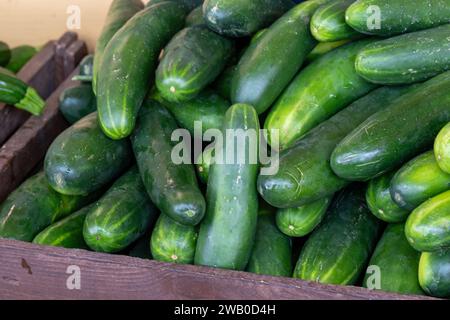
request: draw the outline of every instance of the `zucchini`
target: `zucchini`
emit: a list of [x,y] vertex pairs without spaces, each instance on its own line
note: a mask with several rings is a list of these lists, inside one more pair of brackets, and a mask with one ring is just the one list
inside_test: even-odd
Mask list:
[[155,260],[165,262],[184,264],[192,264],[194,260],[195,251],[198,234],[198,228],[194,226],[189,226],[181,224],[172,219],[164,214],[161,214],[152,233],[150,245],[151,249],[151,253]]
[[72,125],[86,116],[96,111],[97,107],[95,94],[92,89],[92,84],[82,84],[75,87],[69,88],[63,91],[59,98],[59,109],[62,114],[67,121]]
[[308,55],[306,58],[306,63],[310,63],[316,60],[324,55],[329,52],[350,42],[351,40],[347,39],[346,40],[342,40],[333,42],[321,42],[317,44],[314,48]]
[[203,184],[207,184],[208,182],[209,174],[211,165],[214,160],[215,145],[213,144],[207,146],[199,156],[196,162],[196,167],[199,179]]
[[13,74],[8,70],[0,67],[0,102],[7,103],[5,104],[13,105],[17,108],[27,111],[34,115],[38,116],[42,114],[45,106],[45,102],[43,100],[39,95],[36,90],[29,86]]
[[[346,10],[346,22],[354,29],[362,33],[386,37],[398,34],[411,32],[431,28],[440,25],[450,23],[450,0],[424,0],[413,2],[410,0],[358,0]],[[379,18],[379,23],[376,22]]]
[[186,19],[185,27],[191,27],[197,25],[203,25],[206,23],[205,22],[203,18],[203,13],[202,6],[199,6],[190,12]]
[[440,169],[449,174],[450,174],[450,122],[440,131],[435,140],[434,147],[434,151],[437,162]]
[[189,164],[175,164],[172,158],[172,151],[177,143],[170,139],[177,126],[175,120],[165,108],[156,101],[147,100],[141,111],[136,129],[131,138],[132,144],[137,162],[145,187],[153,202],[163,213],[180,223],[188,225],[197,225],[203,219],[205,212],[205,200],[198,186],[193,165]]
[[[200,229],[195,258],[195,264],[235,270],[244,270],[249,260],[253,248],[256,230],[258,210],[258,198],[255,186],[259,165],[251,163],[251,158],[248,154],[255,152],[253,143],[242,143],[239,150],[245,157],[244,161],[237,161],[233,164],[226,164],[225,161],[217,162],[212,165],[208,182],[207,199],[207,213]],[[228,130],[259,130],[259,120],[256,110],[251,106],[243,104],[235,104],[227,112],[222,130],[223,134]],[[238,153],[231,141],[236,139],[229,135],[224,135],[224,144],[216,150],[221,156]]]
[[146,7],[152,6],[159,3],[168,1],[172,1],[180,4],[185,6],[187,10],[191,11],[192,10],[197,7],[202,5],[203,1],[204,0],[150,0],[146,5]]
[[370,117],[338,144],[331,157],[331,165],[334,172],[339,176],[348,180],[368,180],[394,169],[431,146],[435,137],[439,131],[450,119],[450,72],[446,72],[416,87],[401,97],[391,102],[388,107]]
[[450,49],[450,24],[434,28],[398,36],[377,42],[369,45],[361,50],[357,56],[355,64],[358,74],[367,80],[374,83],[389,85],[409,84],[410,83],[421,82],[450,69],[450,55],[447,53]]
[[84,195],[100,189],[119,177],[131,164],[133,156],[129,141],[125,140],[119,141],[115,141],[108,138],[104,135],[99,127],[96,113],[92,113],[79,121],[67,129],[57,137],[51,145],[46,155],[44,165],[47,178],[50,185],[57,191],[63,194],[72,195]]
[[167,1],[147,8],[137,14],[124,25],[115,35],[106,48],[98,70],[97,97],[97,104],[101,128],[108,137],[118,140],[129,136],[133,131],[139,109],[151,85],[152,76],[156,67],[161,50],[174,34],[183,27],[186,14],[184,7],[174,2]]
[[450,297],[450,250],[444,250],[430,253],[426,252],[421,254],[419,266],[419,281],[422,288],[428,294],[437,297],[446,298]]
[[354,66],[357,53],[372,40],[361,40],[338,48],[326,54],[309,65],[298,74],[273,106],[265,122],[265,129],[269,130],[269,143],[271,130],[279,130],[280,149],[284,149],[306,133],[331,116],[345,107],[352,102],[373,90],[376,86],[366,81],[356,73]]
[[407,210],[411,211],[427,200],[449,189],[450,189],[450,175],[440,169],[435,158],[433,151],[429,151],[420,155],[407,163],[396,173],[391,182],[390,188],[392,197],[396,203]]
[[361,186],[356,185],[345,190],[337,197],[321,225],[316,229],[308,239],[302,249],[294,273],[295,278],[328,284],[351,285],[355,284],[369,259],[376,244],[381,227],[381,222],[372,215],[365,204],[364,194]]
[[11,51],[8,45],[4,42],[0,41],[0,67],[6,66],[8,63],[11,57]]
[[90,54],[90,55],[85,56],[79,65],[79,74],[73,77],[72,80],[77,81],[85,82],[91,84],[92,87],[91,81],[92,83],[93,79],[93,73],[94,55]]
[[119,178],[87,214],[83,228],[83,236],[88,246],[95,251],[112,253],[121,251],[145,234],[152,222],[157,217],[158,211],[151,202],[146,192],[139,173],[136,167],[132,167],[129,171]]
[[16,73],[20,71],[23,67],[26,64],[37,54],[38,50],[34,47],[27,45],[22,45],[11,49],[11,57],[8,63],[5,67],[7,69],[14,73]]
[[379,281],[380,287],[375,289],[404,294],[415,294],[420,295],[424,294],[419,284],[418,273],[420,254],[411,247],[405,237],[404,230],[404,224],[389,224],[378,243],[369,263],[369,267],[363,282],[364,287],[372,289],[371,276],[371,267],[375,266],[379,268]]
[[231,100],[231,91],[232,81],[235,73],[237,69],[237,65],[233,65],[228,67],[227,67],[212,85],[213,89],[219,93],[222,97],[228,100]]

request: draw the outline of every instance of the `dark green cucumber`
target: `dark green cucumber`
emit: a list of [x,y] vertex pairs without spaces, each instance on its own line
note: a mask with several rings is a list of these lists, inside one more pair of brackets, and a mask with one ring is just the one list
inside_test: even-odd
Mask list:
[[59,98],[59,109],[67,121],[72,124],[80,120],[84,117],[96,111],[97,107],[95,94],[92,89],[92,84],[82,84],[75,87],[69,88],[63,91]]
[[270,208],[261,208],[258,217],[257,228],[254,247],[247,266],[247,271],[252,273],[265,275],[289,277],[292,275],[293,266],[292,257],[292,242],[290,238],[279,231],[275,223],[274,210]]
[[259,114],[264,113],[273,103],[280,94],[291,81],[302,65],[306,57],[313,49],[317,43],[311,34],[309,25],[311,17],[317,8],[330,0],[311,0],[296,6],[280,18],[271,26],[255,41],[247,48],[238,65],[232,81],[231,98],[232,103],[248,103],[255,107]]
[[27,180],[12,193],[8,197],[3,203],[0,208],[0,238],[8,238],[31,242],[37,234],[50,225],[88,204],[95,199],[96,194],[92,194],[88,196],[68,196],[60,194],[53,190],[48,183],[43,172],[41,172]]
[[8,63],[11,57],[11,51],[8,45],[4,42],[0,41],[0,67],[6,66]]
[[189,226],[181,224],[172,219],[165,214],[161,214],[152,233],[150,245],[151,249],[151,253],[155,260],[181,264],[193,264],[195,252],[198,234],[198,228],[194,226]]
[[435,140],[434,147],[434,152],[437,162],[438,166],[445,172],[450,174],[450,124],[447,124],[439,133]]
[[450,69],[450,56],[448,53],[450,49],[450,24],[434,28],[398,36],[371,44],[361,50],[357,56],[355,64],[358,74],[367,80],[374,83],[389,85],[395,85],[421,82]]
[[205,24],[205,20],[203,18],[203,10],[201,5],[190,12],[188,16],[186,18],[186,22],[185,26],[187,27],[191,27],[197,25],[201,25]]
[[79,121],[67,129],[54,140],[47,153],[45,159],[45,170],[47,178],[51,186],[57,191],[63,194],[74,195],[81,195],[88,194],[105,186],[119,176],[130,166],[133,157],[131,148],[128,140],[116,141],[107,138],[102,132],[98,124],[97,113],[92,113]]
[[337,197],[321,225],[310,236],[302,249],[299,259],[294,272],[294,277],[306,280],[329,284],[350,285],[355,284],[369,259],[376,244],[382,223],[371,214],[365,203],[363,188],[358,185],[344,191]]
[[149,199],[137,168],[133,167],[115,182],[111,187],[87,214],[83,228],[83,236],[88,246],[95,251],[104,252],[118,252],[126,248],[136,240],[145,234],[152,221],[156,219],[158,212]]
[[251,1],[233,0],[206,0],[203,6],[204,18],[209,28],[220,34],[232,37],[243,37],[248,36],[267,26],[295,5],[291,0],[255,0]]
[[172,1],[183,5],[187,8],[186,9],[190,11],[197,7],[202,5],[203,1],[204,0],[150,0],[146,5],[146,7],[152,6],[159,3],[168,1]]
[[19,72],[23,67],[26,64],[37,54],[38,50],[34,47],[27,45],[22,45],[11,49],[11,57],[8,63],[5,67],[7,69],[15,73]]
[[[212,165],[208,182],[207,201],[207,214],[201,225],[200,229],[195,258],[195,264],[229,269],[244,270],[249,260],[253,247],[256,229],[258,210],[258,198],[255,186],[259,165],[252,163],[251,154],[258,150],[254,150],[258,145],[257,141],[241,144],[239,150],[245,157],[244,161],[234,161],[234,164],[223,161],[217,161]],[[222,132],[229,130],[257,130],[254,138],[258,139],[259,121],[257,113],[253,107],[243,104],[235,104],[227,112]],[[238,154],[230,140],[235,138],[225,134],[223,145],[216,150],[216,156],[223,158],[229,154]]]
[[223,97],[228,100],[231,100],[231,91],[232,81],[235,73],[237,69],[237,65],[233,65],[228,67],[227,67],[212,85],[215,91],[216,91]]
[[424,252],[421,256],[419,266],[419,282],[424,291],[428,294],[435,297],[446,298],[450,297],[450,250],[444,250],[436,252],[428,253]]
[[354,0],[335,0],[320,7],[314,14],[311,19],[311,33],[319,42],[330,42],[354,38],[359,38],[360,33],[351,28],[345,21],[345,13],[348,7],[356,1]]
[[36,91],[36,90],[29,86],[13,74],[8,70],[0,67],[0,102],[7,103],[5,104],[13,105],[17,108],[27,111],[36,116],[40,115],[43,111],[45,106],[45,102],[43,100]]
[[92,54],[88,55],[80,62],[79,67],[79,74],[73,77],[72,80],[77,81],[85,82],[90,84],[93,80],[93,72],[94,56],[95,55]]
[[141,173],[144,184],[152,200],[162,213],[183,224],[190,225],[197,225],[203,219],[205,211],[205,200],[198,186],[194,168],[192,164],[188,163],[175,164],[172,155],[173,148],[178,144],[170,139],[173,133],[178,127],[172,115],[158,102],[151,100],[147,100],[141,110],[136,129],[131,138],[135,156]]
[[343,40],[332,42],[324,42],[318,43],[314,49],[310,52],[306,59],[306,62],[310,63],[314,61],[331,51],[346,44],[352,40],[346,39],[348,40]]
[[90,205],[51,225],[42,231],[34,238],[33,243],[50,246],[54,246],[68,248],[87,249],[88,247],[83,238],[83,226],[87,213],[92,209],[94,205]]
[[348,180],[368,180],[394,169],[431,146],[440,129],[450,120],[450,72],[446,72],[416,87],[401,97],[391,102],[388,107],[370,117],[339,143],[331,156],[331,167],[337,175]]
[[445,191],[450,189],[450,174],[446,173],[440,169],[436,161],[433,151],[429,151],[415,158],[406,164],[396,173],[391,182],[390,190],[393,200],[400,206],[411,211],[427,200]]
[[156,85],[162,96],[166,99],[173,102],[187,101],[197,96],[204,88],[215,80],[225,67],[234,50],[234,46],[232,41],[215,33],[204,26],[192,26],[184,29],[177,34],[170,42],[164,50],[164,54],[156,72]]
[[407,92],[408,87],[397,88],[381,87],[356,101],[312,130],[290,148],[282,151],[279,156],[279,169],[277,173],[265,176],[260,175],[258,179],[258,191],[267,202],[276,207],[286,208],[301,206],[323,198],[331,196],[350,183],[339,177],[332,171],[329,161],[335,146],[349,133],[370,116],[386,107],[391,100]]
[[366,201],[371,212],[378,218],[386,222],[391,223],[402,222],[406,220],[410,213],[410,210],[403,209],[395,203],[391,195],[390,188],[392,179],[396,171],[394,171],[374,179],[369,182],[366,194]]
[[105,23],[96,44],[96,48],[93,66],[93,91],[97,93],[97,81],[99,69],[107,46],[109,42],[122,26],[139,11],[143,9],[143,5],[141,0],[113,0],[108,11]]
[[[418,275],[420,252],[415,251],[409,244],[405,237],[404,230],[404,223],[388,225],[383,235],[378,243],[369,263],[363,283],[363,286],[367,288],[399,293],[406,294],[415,294],[420,295],[424,294],[419,284]],[[379,276],[379,283],[376,283],[370,275]],[[378,275],[373,274],[371,270],[379,271]]]
[[318,200],[300,207],[280,209],[277,211],[276,218],[276,223],[279,229],[285,234],[292,237],[302,237],[307,235],[312,232],[323,219],[333,198],[331,197]]
[[418,251],[436,251],[445,248],[450,248],[450,190],[443,193],[428,200],[415,209],[408,218],[405,228],[405,234],[410,244]]
[[195,163],[196,163],[196,166],[197,172],[201,182],[207,185],[209,176],[210,168],[214,159],[215,145],[216,144],[212,144],[207,146],[199,156]]
[[128,253],[129,256],[144,259],[152,259],[152,257],[150,249],[150,244],[151,232],[148,232],[138,240],[136,242],[132,247]]
[[269,130],[269,139],[271,130],[279,130],[280,147],[284,149],[313,128],[355,100],[363,96],[376,87],[359,76],[355,70],[354,65],[357,53],[368,44],[372,42],[371,40],[361,40],[336,49],[326,54],[309,65],[298,74],[280,97],[271,110],[265,122],[265,129]]
[[440,25],[450,23],[450,0],[423,0],[414,2],[410,0],[358,0],[346,10],[346,22],[354,29],[362,33],[383,36],[389,36],[431,28]]
[[108,45],[101,60],[101,64],[98,70],[97,97],[97,102],[100,124],[102,129],[107,136],[113,139],[122,139],[129,136],[134,128],[138,112],[150,86],[161,50],[177,31],[183,27],[186,14],[184,7],[174,2],[167,1],[147,8],[137,14],[124,25],[115,35]]

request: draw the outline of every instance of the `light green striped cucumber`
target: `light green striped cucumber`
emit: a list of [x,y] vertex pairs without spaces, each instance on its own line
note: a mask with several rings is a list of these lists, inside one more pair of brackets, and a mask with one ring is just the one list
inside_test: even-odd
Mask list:
[[441,130],[436,138],[434,145],[434,151],[437,162],[440,168],[445,172],[450,174],[450,122]]
[[430,253],[426,252],[422,253],[419,264],[419,281],[421,286],[425,291],[428,294],[435,297],[446,298],[450,298],[450,250],[444,250]]

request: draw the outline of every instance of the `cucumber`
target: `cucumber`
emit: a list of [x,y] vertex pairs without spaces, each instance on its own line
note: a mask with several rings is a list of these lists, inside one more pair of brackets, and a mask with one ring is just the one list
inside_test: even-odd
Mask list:
[[37,234],[47,227],[93,201],[98,194],[92,194],[88,196],[68,196],[60,194],[53,190],[49,185],[42,171],[28,179],[23,183],[13,192],[8,197],[3,203],[0,208],[0,238],[7,238],[31,242]]
[[180,102],[189,100],[197,96],[204,88],[215,80],[225,67],[234,50],[234,45],[232,41],[221,36],[215,33],[204,26],[194,26],[182,30],[173,38],[164,50],[164,54],[156,72],[156,85],[162,96],[166,99],[173,102]]
[[[410,0],[358,0],[346,10],[346,22],[354,29],[362,33],[381,36],[385,37],[388,36],[431,28],[440,25],[450,23],[450,0],[424,0],[413,2]],[[378,24],[376,19],[380,19]]]
[[347,40],[343,40],[332,42],[321,42],[317,44],[314,48],[308,55],[306,58],[306,62],[310,63],[316,60],[324,55],[329,52],[350,42],[351,40],[349,39],[345,39]]
[[152,6],[159,3],[168,1],[172,1],[183,5],[187,8],[186,9],[190,11],[197,7],[202,5],[203,1],[204,0],[150,0],[146,5],[146,7]]
[[446,298],[450,297],[450,250],[444,250],[430,253],[425,252],[421,254],[419,266],[419,281],[421,286],[427,294],[437,297]]
[[85,56],[79,65],[79,74],[73,77],[72,80],[77,81],[85,82],[91,84],[92,87],[91,81],[92,83],[93,79],[93,73],[94,55],[90,54],[90,55]]
[[431,146],[435,137],[439,131],[450,119],[450,72],[446,72],[416,87],[401,97],[391,102],[388,107],[370,117],[338,144],[331,157],[331,165],[334,172],[339,176],[348,180],[368,180],[394,169]]
[[260,210],[258,217],[257,228],[254,247],[247,266],[247,271],[252,273],[265,275],[289,277],[292,275],[293,266],[292,257],[292,242],[290,238],[279,231],[275,223],[275,219],[273,209],[267,209],[265,208]]
[[161,50],[172,37],[177,32],[184,26],[186,12],[183,6],[174,2],[167,1],[147,8],[137,14],[124,25],[115,35],[106,48],[98,70],[97,97],[97,104],[101,128],[108,137],[118,140],[129,136],[134,129],[137,115],[140,107],[143,102],[148,90],[151,86],[151,79],[156,67]]
[[382,223],[371,214],[365,203],[364,194],[361,186],[356,185],[342,192],[335,200],[323,222],[312,234],[308,239],[302,249],[294,273],[295,278],[328,284],[351,285],[355,284],[364,269],[376,244]]
[[83,228],[83,236],[88,246],[95,251],[112,253],[121,251],[127,247],[143,235],[148,229],[153,220],[157,217],[158,211],[151,202],[146,192],[139,173],[136,167],[132,167],[129,171],[119,178],[87,214]]
[[51,225],[42,231],[33,239],[33,243],[37,244],[67,248],[88,249],[88,247],[83,238],[83,226],[87,213],[92,209],[94,205],[90,205]]
[[450,190],[443,193],[428,200],[415,209],[411,214],[406,222],[405,231],[406,236],[410,244],[418,251],[437,251],[441,249],[450,247]]
[[205,0],[203,6],[204,18],[208,27],[217,33],[232,37],[243,37],[248,36],[269,25],[288,10],[294,6],[293,2],[289,0],[255,0],[251,1],[233,0]]
[[125,140],[119,141],[115,141],[108,138],[104,135],[99,127],[96,113],[92,113],[79,121],[67,129],[57,137],[51,145],[46,155],[44,164],[45,168],[45,172],[49,183],[55,190],[63,194],[72,195],[84,195],[100,189],[118,177],[130,166],[133,157],[129,141]]
[[390,192],[391,181],[395,173],[395,171],[374,179],[369,182],[366,194],[366,201],[371,212],[379,219],[389,223],[404,222],[410,214],[410,211],[399,207],[393,199]]
[[297,207],[331,196],[346,186],[349,182],[339,177],[332,171],[329,161],[335,146],[349,133],[367,118],[385,107],[393,99],[405,93],[410,88],[406,87],[395,88],[383,87],[372,92],[356,101],[312,130],[290,148],[282,151],[279,155],[279,171],[271,175],[260,175],[258,179],[258,191],[265,200],[273,206],[282,208]]
[[237,69],[237,65],[233,65],[228,67],[227,67],[212,85],[213,89],[219,93],[222,97],[228,100],[231,100],[231,91],[232,81],[235,73]]
[[8,45],[4,42],[0,41],[0,67],[6,66],[8,63],[11,57],[11,51]]
[[150,244],[151,232],[147,232],[147,233],[138,240],[137,240],[128,253],[129,256],[144,259],[152,259],[152,257],[150,249]]
[[434,147],[434,151],[437,162],[440,169],[449,174],[450,174],[450,122],[440,131],[435,140]]
[[73,124],[80,120],[84,117],[96,111],[97,107],[95,94],[92,89],[92,84],[82,84],[75,87],[69,88],[63,91],[59,98],[59,109],[62,114],[67,121],[71,124]]
[[152,233],[150,245],[151,247],[151,253],[155,260],[166,262],[182,264],[192,264],[194,260],[195,251],[198,234],[198,228],[194,226],[189,226],[181,224],[172,219],[164,214],[161,214]]
[[205,23],[204,19],[203,18],[203,10],[201,5],[190,12],[186,19],[185,27],[191,27],[197,25],[204,25]]
[[[369,267],[363,282],[364,287],[374,289],[405,294],[413,294],[420,295],[424,294],[419,284],[418,276],[418,272],[420,253],[414,250],[409,244],[405,237],[404,230],[404,224],[401,223],[397,224],[389,224],[378,243],[369,263]],[[379,287],[372,288],[373,283],[371,277],[373,267],[379,268]]]
[[93,66],[93,91],[97,93],[97,81],[99,69],[107,46],[109,42],[117,32],[124,26],[126,22],[138,12],[144,8],[141,0],[113,0],[109,8],[104,26],[97,41]]
[[175,164],[172,158],[172,150],[177,143],[171,140],[172,133],[177,129],[176,121],[167,110],[156,101],[147,100],[142,108],[136,129],[131,138],[133,149],[142,178],[147,191],[154,204],[165,214],[180,223],[188,225],[197,225],[203,219],[205,212],[205,200],[198,186],[193,165],[189,164]]
[[212,144],[206,147],[203,151],[203,152],[199,154],[199,157],[195,163],[197,164],[196,167],[199,179],[203,184],[207,184],[209,176],[210,168],[214,159],[215,146],[216,145]]
[[[207,213],[200,229],[195,258],[195,264],[235,270],[244,270],[249,260],[253,247],[255,237],[258,211],[258,198],[255,186],[259,165],[251,163],[250,152],[254,152],[254,143],[245,143],[240,145],[239,151],[246,155],[244,161],[233,161],[236,163],[217,162],[212,165],[208,182],[207,201]],[[259,120],[256,110],[251,106],[243,104],[235,104],[227,112],[222,132],[229,130],[259,130]],[[223,145],[218,148],[219,156],[238,153],[231,141],[236,139],[229,135],[225,135]]]
[[9,71],[0,67],[0,102],[15,106],[16,108],[24,110],[32,114],[37,116],[41,115],[45,107],[45,103],[36,90],[29,86]]
[[240,60],[232,80],[231,99],[232,103],[248,103],[255,107],[258,113],[262,114],[269,108],[284,89],[288,85],[299,70],[308,54],[312,51],[316,43],[310,32],[309,27],[310,18],[318,7],[330,0],[311,0],[296,6],[281,17],[256,40],[248,47]]
[[303,206],[292,208],[278,209],[276,216],[276,223],[279,229],[285,234],[292,237],[302,237],[307,235],[312,232],[323,219],[328,208],[331,203],[332,197],[324,198]]
[[284,149],[306,133],[331,116],[342,109],[355,100],[363,96],[375,88],[376,86],[366,81],[356,73],[354,66],[357,53],[372,40],[361,40],[336,49],[326,54],[309,65],[298,74],[273,106],[265,122],[265,129],[269,130],[269,142],[271,142],[270,130],[279,130],[280,149]]
[[315,39],[321,42],[330,42],[354,38],[359,38],[360,33],[351,28],[345,21],[345,13],[348,7],[356,1],[354,0],[335,0],[320,7],[314,14],[311,19],[311,32]]
[[411,211],[427,200],[449,189],[450,189],[450,175],[440,169],[436,161],[433,151],[428,151],[415,158],[406,164],[396,173],[391,182],[390,188],[392,197],[399,206]]
[[22,45],[11,49],[11,57],[8,63],[5,67],[7,69],[14,73],[16,73],[20,71],[23,67],[26,64],[37,54],[38,50],[34,47],[27,45]]

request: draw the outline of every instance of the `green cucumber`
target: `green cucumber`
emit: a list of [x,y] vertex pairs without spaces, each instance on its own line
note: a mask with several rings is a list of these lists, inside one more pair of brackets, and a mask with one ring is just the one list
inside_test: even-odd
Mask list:
[[4,42],[0,41],[0,67],[6,66],[8,63],[11,57],[11,51],[8,45]]
[[331,165],[334,172],[343,179],[363,181],[368,180],[394,169],[431,146],[435,137],[439,131],[450,119],[450,72],[446,72],[416,87],[401,97],[391,102],[388,107],[370,117],[338,144],[331,157]]
[[152,76],[155,70],[161,50],[172,37],[177,32],[184,26],[186,12],[183,6],[174,2],[167,1],[147,8],[137,14],[124,25],[113,37],[106,48],[98,70],[97,97],[97,104],[101,128],[108,137],[118,140],[129,136],[134,129],[138,112],[151,85]]
[[389,223],[404,222],[410,214],[410,211],[399,207],[391,195],[390,188],[392,179],[395,173],[396,172],[391,172],[382,176],[381,176],[370,181],[366,193],[366,199],[369,209],[379,219]]
[[319,224],[323,219],[331,203],[332,197],[324,198],[300,207],[279,209],[276,215],[276,223],[279,229],[285,234],[292,237],[302,237],[311,233]]
[[311,33],[319,42],[330,42],[354,38],[359,38],[360,33],[351,28],[345,21],[345,13],[348,7],[356,1],[354,0],[335,0],[330,3],[325,4],[318,9],[311,18]]
[[138,12],[144,8],[141,0],[113,0],[108,11],[105,23],[96,44],[96,48],[93,66],[93,78],[92,83],[94,92],[97,92],[97,82],[99,69],[107,46],[110,41],[119,30],[124,26],[126,22]]
[[228,100],[231,100],[231,91],[232,81],[235,73],[237,69],[237,65],[233,65],[228,67],[227,67],[212,85],[213,89],[219,93],[222,97]]
[[95,55],[92,54],[85,56],[79,65],[79,74],[73,77],[72,80],[77,81],[85,82],[90,84],[93,80],[93,72],[94,56]]
[[408,218],[405,228],[405,234],[410,244],[418,251],[436,251],[441,249],[450,247],[450,190],[443,193],[428,200],[415,209]]
[[[377,245],[375,250],[370,260],[363,283],[364,287],[374,289],[405,294],[413,294],[420,295],[424,294],[419,284],[418,273],[420,254],[411,247],[405,237],[404,230],[404,224],[389,224]],[[379,276],[379,283],[372,282],[372,269],[380,272],[374,277]]]
[[421,286],[426,293],[432,296],[437,297],[446,298],[450,297],[450,250],[443,250],[441,251],[429,253],[425,252],[421,255],[419,266],[419,281]]
[[178,144],[171,140],[172,133],[178,128],[174,118],[162,105],[155,101],[147,100],[141,110],[136,129],[131,138],[135,156],[147,191],[155,205],[165,214],[180,223],[188,225],[197,225],[203,219],[205,212],[205,200],[198,186],[194,166],[188,163],[175,164],[172,156],[173,148]]
[[83,228],[83,236],[88,246],[95,251],[112,253],[121,251],[145,234],[153,220],[157,217],[158,211],[153,205],[149,199],[137,168],[133,167],[115,182],[111,187],[87,214]]
[[11,49],[11,57],[8,63],[5,67],[7,69],[15,73],[19,72],[23,67],[26,64],[37,54],[38,50],[34,47],[27,45],[22,45]]
[[[244,270],[249,260],[253,247],[256,229],[258,210],[258,199],[257,192],[255,187],[259,166],[252,163],[249,153],[253,153],[255,145],[251,143],[244,143],[239,150],[245,155],[244,161],[237,161],[233,164],[222,161],[217,162],[212,165],[208,182],[207,201],[207,213],[200,229],[195,258],[195,264],[235,270]],[[251,106],[243,104],[235,104],[227,112],[222,132],[224,133],[228,130],[259,130],[259,120],[256,110]],[[231,141],[236,138],[225,134],[223,145],[216,150],[222,158],[226,155],[238,153]]]
[[161,214],[152,233],[150,245],[151,249],[151,253],[155,260],[165,262],[184,264],[193,264],[195,252],[198,234],[198,228],[194,226],[189,226],[181,224],[172,219],[165,214]]
[[258,113],[262,114],[268,109],[297,73],[301,67],[307,55],[312,51],[316,44],[315,39],[311,36],[309,25],[311,17],[317,8],[330,0],[311,0],[296,6],[285,14],[271,26],[255,41],[247,48],[238,65],[232,81],[231,98],[232,103],[248,103],[255,107]]
[[434,27],[440,25],[450,23],[450,0],[423,0],[414,2],[410,0],[358,0],[346,10],[346,22],[354,29],[362,33],[381,36],[385,37],[397,34],[406,33]]
[[427,200],[437,195],[450,189],[450,174],[446,173],[440,169],[435,158],[433,151],[429,151],[422,154],[405,164],[395,175],[392,180],[390,188],[392,197],[399,206],[411,211]]
[[306,62],[310,63],[316,60],[324,55],[329,52],[350,42],[351,40],[347,39],[346,40],[342,40],[333,42],[321,42],[316,45],[314,49],[310,52],[306,58]]
[[326,54],[309,65],[298,74],[280,97],[271,110],[265,122],[265,129],[269,130],[269,140],[271,144],[270,131],[279,129],[280,148],[284,149],[306,133],[331,116],[342,109],[355,100],[363,96],[376,87],[375,85],[367,82],[356,73],[354,66],[357,53],[372,40],[360,40],[336,49]]
[[196,163],[196,167],[198,175],[200,180],[203,184],[207,184],[209,176],[210,168],[214,159],[215,146],[214,142],[213,144],[209,145],[204,149],[202,153],[199,154],[199,157],[195,163]]
[[190,12],[188,16],[186,18],[186,22],[185,27],[191,27],[197,25],[201,25],[205,24],[205,22],[203,18],[203,13],[202,6],[199,6]]
[[75,87],[69,88],[63,91],[59,98],[59,109],[66,120],[71,124],[73,124],[80,120],[84,117],[96,111],[97,107],[95,94],[92,89],[92,85],[88,84],[82,84]]
[[57,137],[51,145],[46,155],[44,164],[46,175],[50,185],[57,191],[63,194],[72,195],[84,195],[100,189],[118,177],[130,166],[133,157],[131,148],[128,140],[115,141],[108,138],[103,134],[98,124],[97,113],[92,113],[79,121],[67,129]]
[[435,139],[434,148],[434,152],[437,162],[438,166],[445,172],[450,174],[450,122],[444,126],[444,127],[439,133]]
[[209,28],[220,34],[232,37],[243,37],[248,36],[269,25],[288,10],[295,5],[291,0],[255,0],[251,1],[233,0],[205,0],[203,7],[204,18]]
[[44,173],[40,172],[27,180],[23,183],[13,192],[8,197],[2,204],[0,208],[0,238],[9,238],[24,241],[31,242],[37,234],[47,227],[59,220],[65,217],[95,200],[96,194],[92,194],[88,196],[68,196],[60,194],[53,190],[48,183]]
[[150,0],[146,5],[146,7],[152,6],[159,3],[168,1],[172,1],[183,5],[187,8],[186,9],[190,11],[197,7],[202,5],[203,1],[204,0]]
[[355,284],[365,267],[376,244],[382,223],[371,214],[365,203],[362,187],[357,185],[345,190],[337,197],[321,225],[310,236],[303,247],[294,272],[295,278],[329,284],[348,285]]

